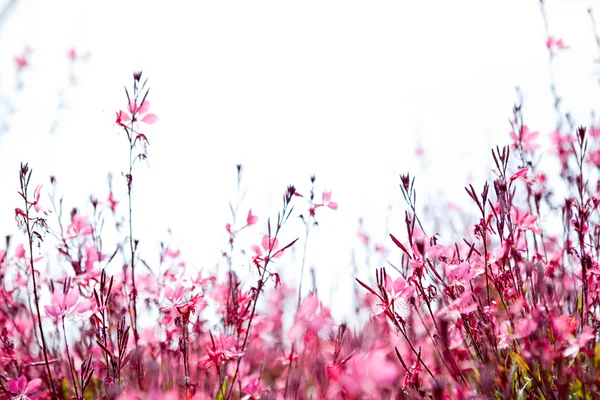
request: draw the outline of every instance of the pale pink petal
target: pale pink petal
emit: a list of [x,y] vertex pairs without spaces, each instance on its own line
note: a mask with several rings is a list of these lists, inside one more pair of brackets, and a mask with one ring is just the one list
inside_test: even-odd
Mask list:
[[23,244],[19,244],[15,249],[15,257],[19,259],[21,259],[25,258],[25,251],[24,246]]
[[49,305],[44,307],[48,315],[54,318],[57,318],[60,314],[61,311],[59,307],[51,305]]
[[250,248],[255,254],[259,256],[262,255],[262,252],[259,246],[256,245],[252,245]]
[[336,210],[338,208],[338,204],[335,202],[330,202],[326,205],[331,209]]
[[75,312],[80,314],[83,313],[84,313],[92,309],[92,305],[91,301],[87,300],[83,300],[85,301],[82,301],[78,304],[77,305],[75,309]]
[[268,235],[264,235],[261,243],[264,250],[268,252],[270,248],[270,245],[271,241]]
[[34,201],[37,202],[38,202],[40,197],[41,191],[43,185],[42,184],[38,184],[40,185],[37,185],[34,191]]
[[7,385],[10,392],[14,393],[18,393],[18,391],[17,380],[11,379],[13,378],[8,378]]
[[24,394],[30,394],[34,393],[40,389],[42,383],[41,379],[37,378],[32,380],[27,384]]
[[154,114],[148,114],[144,116],[141,121],[147,124],[153,124],[157,122],[159,117]]
[[131,119],[130,115],[126,112],[122,110],[120,110],[119,113],[119,117],[122,122],[127,122],[131,121]]
[[144,100],[137,110],[138,114],[143,114],[147,113],[148,110],[150,105],[148,100]]
[[69,309],[73,307],[77,302],[79,298],[79,294],[78,291],[74,290],[70,290],[67,294],[65,300],[65,309]]

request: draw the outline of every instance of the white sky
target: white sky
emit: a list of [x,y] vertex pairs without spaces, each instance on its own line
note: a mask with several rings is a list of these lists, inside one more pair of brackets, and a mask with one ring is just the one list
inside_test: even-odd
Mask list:
[[[17,112],[8,118],[10,129],[0,140],[0,233],[15,232],[13,208],[17,207],[18,164],[22,159],[31,162],[36,182],[55,174],[66,194],[66,204],[80,206],[90,193],[103,197],[107,194],[106,173],[114,172],[116,192],[122,197],[126,190],[118,175],[127,167],[126,144],[114,126],[114,112],[125,106],[123,86],[131,84],[131,71],[141,69],[149,78],[151,111],[161,118],[147,133],[151,143],[148,165],[137,168],[134,195],[135,231],[148,255],[170,227],[185,256],[196,265],[213,267],[226,240],[227,203],[234,195],[236,162],[245,165],[246,206],[262,217],[275,216],[285,185],[292,184],[307,192],[310,174],[317,174],[317,189],[331,189],[340,210],[321,214],[321,227],[310,242],[308,265],[318,265],[320,290],[336,287],[339,297],[351,294],[350,249],[356,245],[357,219],[364,216],[367,230],[383,241],[388,204],[395,206],[390,223],[391,232],[404,232],[398,174],[409,171],[416,175],[420,199],[438,199],[469,204],[463,188],[469,176],[479,188],[491,166],[490,147],[508,143],[509,121],[517,84],[524,90],[526,123],[545,139],[555,123],[548,83],[550,74],[538,0],[470,1],[307,1],[197,2],[105,1],[101,2],[21,0],[0,30],[0,95],[10,97]],[[598,57],[587,9],[594,1],[547,1],[551,33],[572,47],[556,60],[557,85],[566,106],[581,124],[588,124],[590,109],[598,109],[600,94],[592,61]],[[50,136],[60,90],[68,87],[66,51],[71,47],[92,53],[89,62],[78,69],[79,86],[68,88],[64,96],[69,108],[60,112],[56,131]],[[24,73],[25,89],[15,94],[13,57],[27,45],[32,47],[31,67]],[[412,155],[418,142],[426,149],[425,165]],[[298,220],[287,229],[289,239],[303,235]],[[265,231],[264,224],[246,236],[257,243]],[[284,266],[292,278],[299,273],[299,263]]]

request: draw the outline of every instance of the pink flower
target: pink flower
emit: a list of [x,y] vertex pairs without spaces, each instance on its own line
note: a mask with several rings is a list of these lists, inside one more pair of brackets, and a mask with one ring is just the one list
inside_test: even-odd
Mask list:
[[115,200],[114,196],[112,192],[110,192],[108,197],[107,202],[109,205],[112,212],[115,212],[116,208],[116,207],[119,203],[119,201]]
[[29,204],[34,206],[35,211],[39,213],[43,213],[44,215],[48,215],[48,211],[44,210],[40,205],[39,202],[41,194],[42,184],[38,184],[40,185],[37,185],[34,191],[34,201],[32,202],[28,202]]
[[145,100],[139,105],[136,104],[135,100],[131,100],[128,106],[129,113],[122,110],[117,112],[117,116],[116,123],[125,128],[127,123],[140,121],[149,124],[153,124],[158,121],[158,117],[153,114],[149,114],[148,111],[150,105],[148,101],[149,100]]
[[219,366],[229,360],[238,358],[244,355],[244,352],[234,349],[236,342],[236,338],[233,336],[227,336],[221,332],[218,338],[214,338],[214,345],[205,348],[206,354],[205,356],[201,357],[197,364],[199,364],[202,369],[207,369],[213,366]]
[[557,50],[565,50],[569,49],[569,46],[565,45],[563,41],[563,39],[558,39],[553,36],[549,36],[547,40],[546,45],[549,51],[553,54],[557,52]]
[[530,336],[531,334],[535,332],[538,326],[538,323],[532,319],[527,318],[525,319],[521,319],[516,322],[515,332],[512,336],[513,339],[518,339]]
[[42,383],[41,379],[37,378],[32,380],[28,382],[26,376],[21,376],[16,380],[9,378],[8,377],[7,382],[8,390],[16,396],[12,399],[25,400],[36,400],[40,398],[37,396],[29,396],[36,392],[40,389]]
[[24,56],[15,56],[14,59],[17,70],[20,71],[25,68],[29,66],[29,62],[28,61]]
[[512,214],[513,222],[517,225],[517,229],[524,231],[528,230],[538,234],[542,233],[536,226],[535,222],[537,221],[538,217],[534,215],[530,215],[527,211],[520,211],[514,207],[511,213]]
[[256,254],[255,259],[257,261],[265,260],[266,261],[273,258],[280,258],[283,254],[283,250],[277,250],[278,246],[278,240],[275,238],[271,238],[267,235],[264,235],[262,241],[262,249],[264,249],[266,253],[264,254],[259,246],[255,245],[251,246],[252,251]]
[[444,270],[446,276],[450,281],[465,287],[466,283],[470,281],[479,275],[483,274],[483,268],[475,268],[467,261],[455,265],[449,265],[443,264]]
[[322,195],[322,200],[325,205],[331,209],[335,210],[336,209],[338,208],[338,204],[335,202],[331,201],[331,191],[324,191]]
[[252,210],[250,209],[248,213],[247,220],[246,222],[248,226],[256,224],[258,220],[258,217],[252,214]]
[[165,296],[171,304],[160,308],[162,311],[166,311],[175,308],[182,314],[188,318],[191,313],[195,313],[199,309],[203,309],[206,304],[204,300],[204,294],[195,294],[188,300],[184,299],[190,289],[184,287],[178,283],[174,289],[167,286],[165,289]]
[[589,327],[585,327],[578,337],[576,338],[569,339],[569,347],[564,350],[563,354],[565,357],[569,357],[576,356],[580,352],[581,348],[584,348],[590,340],[596,337],[596,336],[593,332]]
[[88,299],[79,303],[79,292],[75,290],[69,290],[66,294],[57,290],[52,294],[52,305],[48,305],[44,307],[48,315],[54,318],[59,318],[69,316],[73,316],[77,314],[81,314],[91,310],[91,303]]
[[512,182],[518,179],[526,180],[525,179],[526,177],[528,172],[528,168],[523,168],[510,177],[509,181]]
[[288,334],[288,338],[293,341],[298,339],[308,334],[313,336],[317,334],[323,329],[330,327],[332,322],[330,310],[322,305],[315,294],[311,294],[304,299],[297,312],[295,319],[295,321]]
[[372,316],[377,316],[387,311],[388,310],[393,311],[397,305],[402,305],[403,301],[411,297],[416,290],[414,286],[409,286],[404,277],[400,276],[395,280],[393,282],[389,275],[386,275],[384,286],[387,296],[382,300],[386,300],[376,304],[372,308]]
[[526,151],[532,151],[541,147],[539,144],[533,142],[539,135],[538,131],[534,132],[530,132],[529,128],[524,124],[521,129],[520,135],[510,131],[510,135],[513,141],[513,146],[511,146],[515,149],[520,147]]
[[66,239],[72,239],[76,237],[81,237],[89,235],[93,232],[93,228],[89,224],[87,217],[83,216],[80,216],[73,212],[71,220],[73,222],[68,226],[67,231],[69,234]]

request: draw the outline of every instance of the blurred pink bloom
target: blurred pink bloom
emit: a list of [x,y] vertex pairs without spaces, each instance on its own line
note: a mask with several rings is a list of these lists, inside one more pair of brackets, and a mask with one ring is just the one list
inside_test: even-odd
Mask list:
[[566,357],[573,357],[578,355],[582,347],[583,349],[590,340],[595,338],[596,336],[591,328],[585,327],[578,337],[569,339],[569,347],[563,351],[563,355]]
[[113,192],[110,192],[108,197],[107,202],[109,204],[111,211],[115,212],[116,208],[119,203],[119,201],[115,200]]
[[244,351],[239,351],[234,348],[236,344],[236,338],[233,336],[227,336],[221,332],[218,337],[214,339],[214,346],[209,346],[205,348],[206,355],[200,358],[200,360],[196,363],[203,369],[207,369],[213,366],[220,366],[225,362],[232,359],[236,359],[244,355]]
[[516,322],[515,328],[515,332],[512,336],[513,339],[518,339],[530,336],[534,332],[535,332],[539,324],[534,320],[530,318],[525,319],[521,319]]
[[204,300],[204,294],[194,294],[188,301],[184,297],[190,292],[190,288],[186,288],[179,284],[178,283],[174,289],[168,286],[165,289],[165,296],[171,304],[160,308],[163,312],[174,308],[178,309],[180,313],[189,316],[190,313],[194,313],[199,309],[203,309],[206,304]]
[[563,39],[558,39],[553,36],[549,36],[546,42],[546,45],[549,51],[553,54],[554,54],[558,51],[556,50],[564,50],[569,49],[569,46],[565,45]]
[[48,315],[54,318],[58,318],[77,315],[75,314],[81,314],[91,310],[91,303],[88,299],[79,303],[79,292],[76,290],[69,290],[66,295],[62,292],[58,290],[55,290],[52,296],[52,305],[48,305],[44,307]]
[[393,310],[397,306],[402,306],[405,300],[413,296],[416,288],[407,284],[408,283],[403,276],[399,276],[397,279],[392,281],[392,278],[387,274],[384,285],[387,296],[386,302],[382,302],[374,304],[371,310],[372,316],[377,316],[389,310]]
[[262,247],[266,253],[264,255],[261,249],[258,245],[252,245],[251,250],[256,254],[255,258],[257,261],[266,260],[274,258],[280,258],[283,254],[283,250],[277,250],[278,246],[278,240],[275,238],[271,238],[267,235],[264,235],[261,243]]
[[515,149],[520,147],[524,150],[528,151],[532,151],[541,148],[539,144],[533,142],[539,135],[539,131],[531,132],[530,131],[527,125],[522,126],[520,135],[510,131],[510,135],[513,141],[512,147]]
[[129,113],[122,110],[117,112],[117,116],[116,123],[124,128],[130,122],[135,122],[139,121],[143,122],[147,124],[153,124],[158,121],[158,117],[153,114],[149,114],[148,111],[150,105],[148,101],[149,100],[145,100],[139,105],[136,104],[135,100],[132,99],[128,105],[128,109]]
[[256,224],[258,220],[258,217],[252,214],[252,210],[250,209],[248,213],[247,219],[246,222],[248,226]]
[[526,177],[528,172],[528,168],[523,168],[510,177],[509,181],[512,182],[518,179],[526,180],[525,179]]
[[288,338],[293,341],[298,339],[307,334],[311,334],[316,335],[323,329],[330,327],[332,324],[330,310],[322,305],[316,295],[312,293],[304,299],[297,312],[294,323],[290,329],[288,334]]
[[521,211],[516,208],[512,208],[511,214],[513,221],[517,225],[517,229],[524,231],[528,230],[535,233],[540,234],[541,232],[536,226],[536,222],[538,218],[537,216],[529,214],[527,211]]
[[21,376],[16,380],[9,378],[7,380],[7,384],[8,390],[16,396],[12,399],[23,400],[36,400],[40,398],[37,396],[32,396],[30,395],[36,392],[40,389],[42,383],[41,379],[34,379],[28,382],[27,378],[25,376]]
[[473,279],[479,275],[483,274],[483,269],[474,267],[467,261],[458,264],[452,265],[443,264],[445,274],[449,281],[460,285],[464,287]]
[[48,215],[48,211],[47,211],[43,209],[42,208],[39,203],[41,192],[42,186],[44,185],[40,184],[38,185],[37,185],[34,191],[34,200],[33,202],[29,202],[29,204],[34,206],[35,211],[39,213],[43,213],[44,215]]
[[93,232],[93,228],[89,223],[87,217],[72,213],[71,224],[67,227],[67,231],[68,235],[65,239],[73,239],[77,237],[83,237],[89,235]]
[[325,205],[330,208],[334,210],[338,208],[338,204],[335,202],[331,201],[331,191],[324,191],[322,195],[322,200]]

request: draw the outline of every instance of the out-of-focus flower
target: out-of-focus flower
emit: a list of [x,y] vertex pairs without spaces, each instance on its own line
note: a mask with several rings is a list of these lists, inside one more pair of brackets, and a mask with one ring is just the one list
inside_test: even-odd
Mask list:
[[42,382],[39,378],[28,381],[25,376],[21,376],[16,380],[9,378],[7,380],[7,384],[8,390],[15,396],[11,399],[22,400],[38,400],[40,396],[32,396],[32,394],[36,392],[40,389]]

